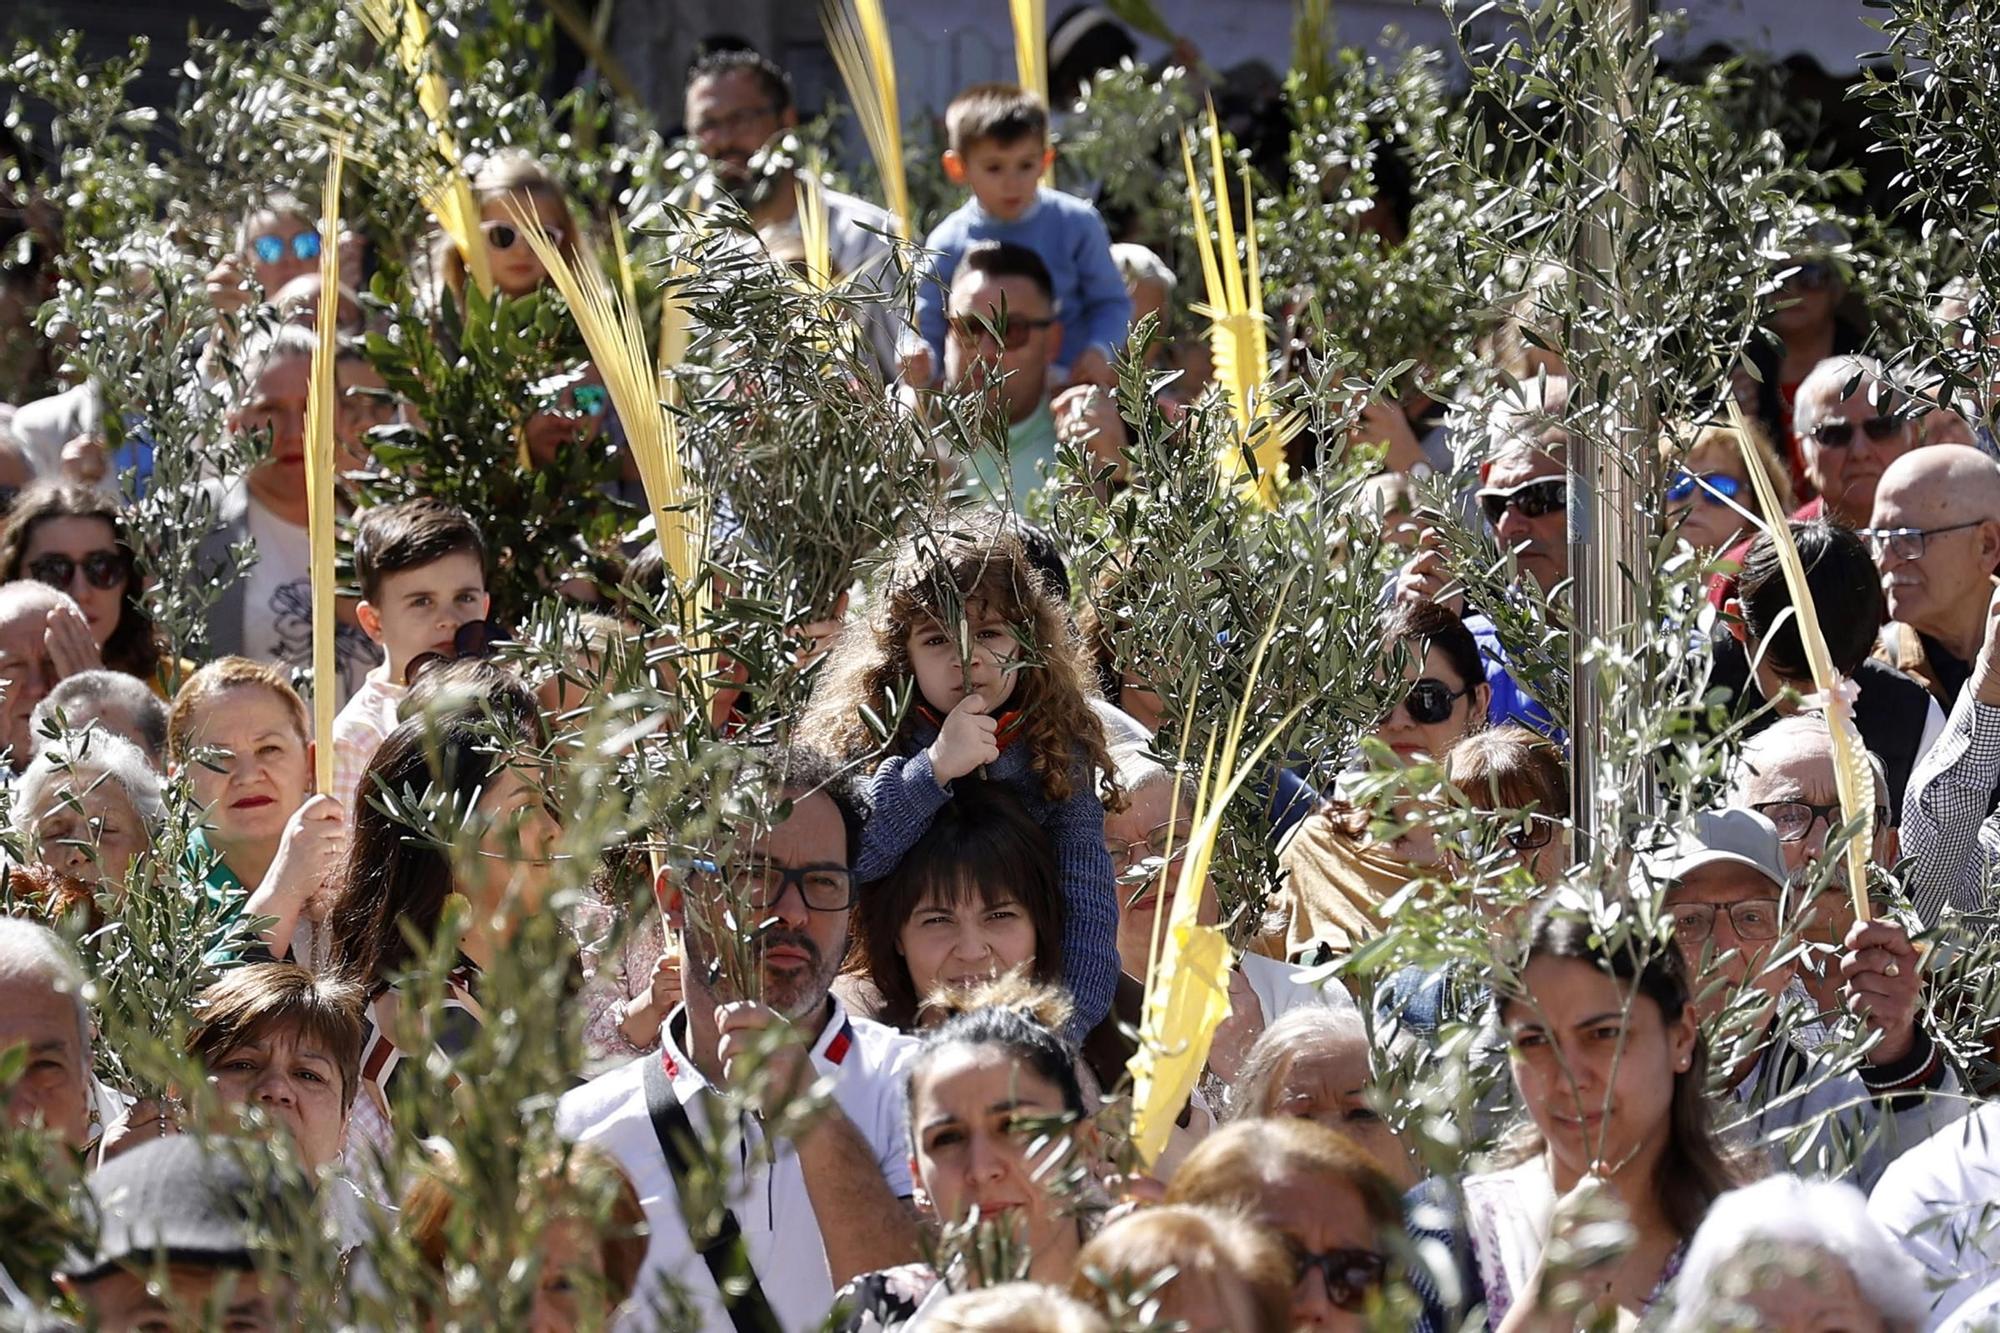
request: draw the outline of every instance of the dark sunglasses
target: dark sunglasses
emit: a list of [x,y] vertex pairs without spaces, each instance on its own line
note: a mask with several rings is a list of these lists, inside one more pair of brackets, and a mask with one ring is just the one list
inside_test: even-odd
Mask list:
[[116,551],[91,551],[79,562],[66,555],[52,553],[38,557],[27,565],[28,574],[35,580],[57,588],[68,588],[80,566],[89,585],[100,590],[111,590],[126,579],[130,562],[124,553]]
[[1698,488],[1712,496],[1728,500],[1736,499],[1745,483],[1728,474],[1718,473],[1692,474],[1680,471],[1666,490],[1666,500],[1671,503],[1684,502],[1694,495]]
[[[495,250],[504,251],[511,250],[522,237],[521,230],[513,224],[501,221],[486,221],[481,223],[481,228],[490,247]],[[544,225],[543,229],[553,245],[561,245],[566,233],[562,227]]]
[[1834,283],[1836,275],[1831,266],[1817,262],[1801,263],[1786,273],[1784,280],[1785,285],[1804,290],[1823,290]]
[[[288,239],[275,233],[268,233],[255,237],[251,246],[258,260],[266,264],[276,264],[284,258]],[[289,247],[295,259],[302,261],[316,260],[321,255],[321,238],[317,231],[308,230],[289,237]]]
[[1540,518],[1565,509],[1567,502],[1567,480],[1563,478],[1547,478],[1525,483],[1510,489],[1483,489],[1477,494],[1488,525],[1496,525],[1510,508],[1528,519]]
[[1385,1277],[1387,1265],[1385,1258],[1377,1252],[1359,1249],[1337,1249],[1316,1253],[1295,1244],[1290,1247],[1296,1266],[1296,1281],[1302,1282],[1316,1269],[1324,1280],[1329,1301],[1338,1308],[1352,1313],[1365,1310],[1369,1294],[1381,1288]]
[[1021,350],[1034,332],[1051,327],[1056,322],[1053,318],[1033,319],[1010,315],[1003,315],[990,322],[980,317],[960,316],[948,320],[951,336],[963,346],[977,346],[982,340],[994,337],[997,331],[999,344],[1007,351]]
[[1420,725],[1435,725],[1447,721],[1450,717],[1456,700],[1469,692],[1469,687],[1453,690],[1441,680],[1425,677],[1415,681],[1404,701],[1404,705],[1412,721]]
[[[1819,423],[1803,433],[1821,447],[1834,448],[1845,448],[1853,443],[1855,436],[1855,423],[1843,419]],[[1875,415],[1861,421],[1861,430],[1871,442],[1882,443],[1892,440],[1902,433],[1907,423],[1904,418],[1894,415]]]

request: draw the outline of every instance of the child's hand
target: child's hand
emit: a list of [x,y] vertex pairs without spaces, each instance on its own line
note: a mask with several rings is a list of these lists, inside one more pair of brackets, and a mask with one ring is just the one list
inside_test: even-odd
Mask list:
[[928,750],[936,780],[943,785],[976,771],[981,765],[997,761],[1000,752],[997,742],[997,720],[986,715],[990,705],[982,695],[974,693],[964,697],[945,719],[938,737]]

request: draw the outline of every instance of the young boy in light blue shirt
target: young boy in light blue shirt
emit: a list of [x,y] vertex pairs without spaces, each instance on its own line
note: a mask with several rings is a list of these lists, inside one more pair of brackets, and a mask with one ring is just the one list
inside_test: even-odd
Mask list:
[[1098,211],[1088,201],[1039,185],[1051,159],[1047,109],[1040,99],[1011,84],[978,84],[957,95],[946,112],[949,146],[942,159],[950,181],[967,187],[973,196],[932,231],[925,248],[935,252],[933,276],[919,287],[918,328],[926,346],[905,359],[905,375],[912,383],[923,384],[943,365],[947,297],[959,259],[970,245],[989,240],[1010,242],[1033,250],[1049,269],[1064,337],[1052,370],[1053,382],[1115,384],[1111,359],[1126,341],[1131,311],[1129,294],[1113,259],[1108,231]]

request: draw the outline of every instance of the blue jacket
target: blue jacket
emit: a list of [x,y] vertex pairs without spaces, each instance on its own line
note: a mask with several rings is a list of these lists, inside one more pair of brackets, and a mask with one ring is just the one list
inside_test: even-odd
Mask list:
[[[1063,803],[1050,802],[1031,767],[1028,743],[1019,739],[1003,748],[998,760],[986,766],[986,778],[1007,785],[1047,834],[1055,854],[1064,900],[1063,979],[1076,1005],[1069,1032],[1074,1039],[1096,1027],[1109,1012],[1120,971],[1116,932],[1118,915],[1115,875],[1103,842],[1104,810],[1096,792],[1096,774],[1087,756],[1078,749],[1071,767],[1072,795]],[[889,758],[876,771],[869,785],[869,808],[853,873],[862,886],[888,875],[923,835],[952,793],[937,781],[927,749],[938,733],[936,727],[920,719],[913,724],[914,754]]]

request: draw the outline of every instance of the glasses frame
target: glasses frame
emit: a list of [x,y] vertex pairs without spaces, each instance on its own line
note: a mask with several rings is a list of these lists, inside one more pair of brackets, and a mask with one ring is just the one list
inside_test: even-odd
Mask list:
[[[1793,843],[1802,841],[1809,836],[1815,822],[1824,822],[1829,833],[1845,821],[1840,803],[1819,804],[1793,799],[1784,799],[1755,803],[1749,807],[1769,819],[1777,831],[1781,843]],[[1796,833],[1788,836],[1772,811],[1777,808],[1788,806],[1803,808],[1809,812],[1809,817]],[[1873,809],[1873,830],[1878,832],[1887,824],[1888,807],[1878,804]]]
[[1923,558],[1928,538],[1979,526],[1989,520],[1980,518],[1959,523],[1926,529],[1906,527],[1894,528],[1864,528],[1858,532],[1869,544],[1870,552],[1878,562],[1887,554],[1894,554],[1898,559],[1914,562]]
[[[1726,915],[1738,940],[1753,944],[1763,944],[1779,938],[1784,932],[1785,903],[1782,898],[1745,899],[1725,904],[1707,903],[1686,903],[1667,908],[1675,938],[1686,944],[1704,944],[1713,939],[1714,923],[1718,914]],[[1737,919],[1737,911],[1753,907],[1768,908],[1773,923],[1769,935],[1757,935],[1745,930]],[[1686,911],[1706,912],[1706,924],[1698,937],[1687,937],[1681,930],[1679,914]]]
[[[1440,679],[1426,676],[1414,680],[1398,704],[1417,725],[1432,726],[1439,725],[1450,720],[1457,700],[1469,696],[1473,687],[1469,685],[1454,690]],[[1440,691],[1444,694],[1443,712],[1434,717],[1420,716],[1414,702],[1421,691],[1428,694],[1431,690]]]
[[[850,867],[836,863],[814,863],[795,867],[783,866],[758,858],[746,858],[726,865],[710,857],[698,856],[683,859],[678,865],[684,875],[702,875],[711,877],[721,884],[732,885],[743,871],[760,867],[777,875],[777,888],[766,900],[760,902],[754,894],[748,898],[749,906],[761,913],[775,910],[793,887],[797,888],[799,900],[809,911],[828,914],[852,910],[858,902],[859,889]],[[806,875],[836,873],[846,881],[846,899],[841,905],[828,907],[815,904],[807,894]]]
[[1693,473],[1679,471],[1669,485],[1664,496],[1668,503],[1679,503],[1694,497],[1699,492],[1706,493],[1710,503],[1737,500],[1746,483],[1728,473]]
[[775,119],[780,113],[775,105],[767,103],[758,106],[742,108],[687,126],[689,137],[698,141],[722,135],[732,135],[764,119]]
[[250,248],[257,261],[266,264],[275,264],[284,260],[286,248],[297,261],[305,262],[317,259],[322,252],[322,240],[317,229],[307,229],[288,238],[276,232],[262,234],[252,239]]
[[[1855,440],[1855,423],[1844,419],[1823,421],[1798,433],[1803,438],[1808,438],[1821,448],[1844,449],[1852,446]],[[1910,423],[1907,417],[1893,413],[1875,415],[1861,420],[1860,430],[1873,444],[1885,443],[1904,432]],[[1829,437],[1827,431],[1837,432],[1837,437]]]
[[[517,243],[526,243],[521,227],[510,221],[494,219],[481,221],[480,225],[482,234],[490,248],[501,252],[511,251]],[[553,245],[560,246],[566,237],[566,229],[559,225],[544,224],[543,229]],[[503,231],[506,239],[500,238]]]
[[1039,319],[1020,316],[1003,311],[991,319],[975,315],[950,316],[947,320],[949,336],[963,347],[977,347],[982,341],[993,340],[1003,351],[1012,352],[1024,349],[1033,333],[1052,327],[1058,322],[1053,316]]
[[122,551],[97,550],[86,553],[81,560],[59,553],[47,553],[26,563],[25,568],[29,576],[36,581],[60,589],[68,589],[77,572],[81,569],[89,586],[100,591],[108,591],[130,580],[131,558]]
[[[1569,495],[1569,483],[1567,477],[1540,477],[1510,488],[1483,488],[1476,493],[1482,512],[1489,526],[1496,526],[1507,511],[1514,510],[1529,519],[1539,518],[1567,509]],[[1551,502],[1530,498],[1531,493],[1540,493],[1543,488],[1552,488],[1558,498]]]
[[[1388,1261],[1380,1252],[1342,1247],[1318,1253],[1292,1242],[1289,1247],[1295,1266],[1295,1283],[1304,1281],[1315,1269],[1321,1277],[1328,1300],[1337,1308],[1350,1313],[1365,1311],[1369,1292],[1381,1289],[1387,1277]],[[1357,1274],[1367,1274],[1359,1282],[1355,1280]]]

